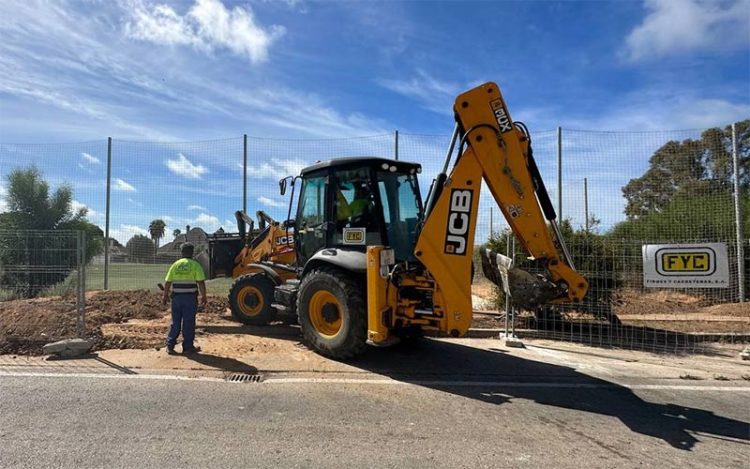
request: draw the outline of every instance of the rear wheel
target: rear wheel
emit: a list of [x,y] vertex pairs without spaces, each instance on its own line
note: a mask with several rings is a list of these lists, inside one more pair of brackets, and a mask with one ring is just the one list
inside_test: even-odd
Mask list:
[[352,273],[323,265],[305,275],[301,281],[297,301],[298,320],[305,340],[312,348],[322,355],[336,359],[348,359],[360,354],[365,350],[367,333],[364,285],[356,281]]
[[236,279],[231,288],[229,294],[229,301],[233,318],[244,324],[253,325],[265,325],[274,320],[276,315],[272,306],[274,286],[273,282],[267,277],[261,274],[244,275]]

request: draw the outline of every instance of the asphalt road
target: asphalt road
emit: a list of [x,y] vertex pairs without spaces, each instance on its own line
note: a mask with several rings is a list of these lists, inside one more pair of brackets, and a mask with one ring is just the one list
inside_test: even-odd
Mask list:
[[750,457],[750,412],[748,387],[737,391],[738,383],[680,383],[676,386],[656,381],[641,381],[628,388],[587,376],[545,376],[538,370],[511,378],[494,377],[469,381],[437,376],[393,380],[371,375],[364,379],[342,379],[337,382],[318,382],[314,379],[270,380],[260,383],[237,383],[171,380],[158,378],[55,376],[0,376],[0,467],[431,467],[470,468],[527,467],[531,468],[630,467],[686,467],[747,468]]

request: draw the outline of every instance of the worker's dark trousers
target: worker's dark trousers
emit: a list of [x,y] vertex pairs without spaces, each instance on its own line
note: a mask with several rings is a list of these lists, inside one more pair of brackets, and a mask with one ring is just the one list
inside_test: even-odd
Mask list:
[[195,294],[172,294],[171,309],[172,322],[167,339],[167,346],[175,347],[176,342],[181,330],[183,335],[183,349],[191,349],[194,345],[195,330],[197,307],[197,298]]

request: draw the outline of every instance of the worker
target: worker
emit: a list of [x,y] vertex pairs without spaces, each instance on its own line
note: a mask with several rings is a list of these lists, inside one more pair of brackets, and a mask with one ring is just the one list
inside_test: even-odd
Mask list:
[[[354,187],[354,196],[351,202],[348,203],[340,188],[336,193],[337,221],[351,222],[364,217],[369,214],[374,204],[371,197],[371,193],[368,186],[364,183],[355,182]],[[357,220],[361,222],[365,220]]]
[[184,243],[181,247],[181,253],[182,257],[171,265],[166,276],[162,302],[166,305],[171,289],[171,312],[172,322],[168,334],[166,344],[168,354],[174,354],[177,339],[181,331],[183,336],[183,345],[182,350],[184,354],[197,353],[201,349],[194,344],[196,316],[198,306],[197,297],[199,291],[201,296],[200,304],[204,306],[207,302],[205,283],[205,275],[200,264],[192,259],[194,252],[194,246],[190,243]]

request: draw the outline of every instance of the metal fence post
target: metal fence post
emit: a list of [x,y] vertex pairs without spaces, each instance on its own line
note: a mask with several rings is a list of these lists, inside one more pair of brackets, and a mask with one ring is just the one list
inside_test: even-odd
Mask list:
[[247,134],[244,134],[243,137],[243,213],[247,213]]
[[734,194],[735,216],[736,239],[737,255],[738,289],[739,301],[744,303],[745,297],[744,272],[744,255],[742,237],[742,213],[740,203],[740,179],[738,155],[736,129],[736,124],[732,123],[732,151],[734,179]]
[[557,218],[561,224],[563,223],[562,200],[562,129],[559,125],[557,128],[557,167],[558,203]]
[[108,136],[107,168],[106,189],[105,227],[105,237],[104,260],[104,281],[103,286],[104,290],[108,290],[109,259],[110,247],[110,200],[111,178],[112,150],[112,138]]
[[[516,338],[515,331],[515,315],[516,311],[512,304],[510,305],[511,319],[511,337]],[[514,234],[511,239],[511,254],[510,256],[512,260],[512,264],[515,265],[515,259],[516,239]]]
[[81,272],[81,280],[80,284],[81,296],[81,300],[79,304],[79,314],[81,326],[81,338],[85,335],[86,328],[85,327],[85,309],[86,299],[85,295],[86,291],[86,282],[87,242],[86,231],[81,231]]
[[585,229],[588,234],[590,227],[589,222],[588,199],[588,193],[587,178],[584,178],[584,200],[585,222]]
[[[510,298],[505,291],[505,325],[504,329],[505,337],[508,338],[508,327],[510,311]],[[511,258],[510,247],[511,233],[509,230],[506,235],[506,256]]]
[[395,158],[393,159],[398,160],[399,158],[399,131],[395,129],[394,151],[394,154]]
[[84,295],[82,291],[83,277],[83,271],[82,264],[83,266],[82,245],[82,231],[76,231],[76,270],[77,274],[76,295],[76,333],[77,337],[82,338],[84,333],[84,330],[82,320],[82,304]]
[[489,238],[492,239],[494,235],[494,228],[493,213],[493,209],[494,208],[490,207],[490,214],[489,224],[490,222],[489,231]]

